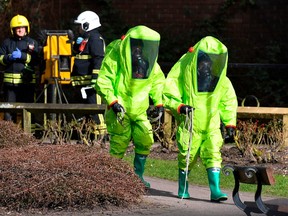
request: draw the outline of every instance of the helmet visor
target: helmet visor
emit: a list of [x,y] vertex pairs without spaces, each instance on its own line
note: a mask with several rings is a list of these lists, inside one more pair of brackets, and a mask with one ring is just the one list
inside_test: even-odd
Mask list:
[[130,40],[131,54],[132,74],[132,78],[137,79],[145,79],[149,78],[149,76],[152,70],[157,58],[159,46],[159,41],[155,41],[139,39],[135,39],[131,38]]
[[227,53],[219,54],[209,54],[202,51],[198,51],[197,66],[197,82],[198,92],[212,92],[214,91],[216,87],[222,72],[224,68],[227,55]]

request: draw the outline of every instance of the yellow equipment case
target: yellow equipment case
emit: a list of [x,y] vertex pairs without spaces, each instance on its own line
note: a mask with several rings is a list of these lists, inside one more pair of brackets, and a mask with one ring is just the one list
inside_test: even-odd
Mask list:
[[43,48],[43,55],[45,62],[45,69],[41,77],[41,83],[52,84],[57,81],[60,84],[70,84],[71,80],[70,78],[73,65],[74,61],[74,57],[72,57],[72,42],[73,34],[71,30],[44,30],[47,37],[45,46]]

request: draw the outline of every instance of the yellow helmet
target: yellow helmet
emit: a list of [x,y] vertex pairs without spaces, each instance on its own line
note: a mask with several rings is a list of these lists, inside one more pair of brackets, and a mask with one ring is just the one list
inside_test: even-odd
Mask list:
[[10,22],[10,27],[12,35],[13,35],[13,28],[18,27],[26,27],[27,34],[29,34],[30,30],[29,22],[28,21],[26,17],[22,15],[17,15],[13,17]]

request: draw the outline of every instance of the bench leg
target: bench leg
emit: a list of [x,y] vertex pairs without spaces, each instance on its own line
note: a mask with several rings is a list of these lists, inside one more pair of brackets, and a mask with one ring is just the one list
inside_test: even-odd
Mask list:
[[233,171],[234,181],[235,181],[234,188],[232,194],[234,204],[241,210],[246,213],[247,216],[250,216],[252,212],[255,213],[262,213],[258,207],[259,206],[253,205],[254,206],[249,205],[249,206],[242,201],[239,194],[240,182],[240,180],[239,171],[232,166],[228,165],[224,166],[223,170],[225,174],[225,175],[229,175],[229,170],[231,170]]
[[260,174],[257,173],[256,175],[257,179],[257,189],[255,195],[255,201],[258,208],[265,214],[267,214],[270,210],[264,203],[262,200],[261,196],[262,190],[262,185],[261,178]]
[[288,115],[283,115],[283,134],[284,146],[288,146]]
[[22,112],[23,119],[22,123],[23,129],[25,132],[30,133],[31,133],[31,113],[25,109],[23,109],[23,114]]
[[234,203],[239,209],[243,211],[248,215],[248,214],[246,213],[251,212],[248,206],[242,202],[242,201],[239,195],[239,189],[240,185],[238,172],[233,171],[234,179],[235,183],[234,188],[232,194]]

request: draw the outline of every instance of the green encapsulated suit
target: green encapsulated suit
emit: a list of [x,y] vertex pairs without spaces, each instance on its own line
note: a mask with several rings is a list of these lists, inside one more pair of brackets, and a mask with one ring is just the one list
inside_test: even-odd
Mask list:
[[[176,118],[178,125],[176,136],[179,152],[178,157],[179,175],[179,179],[185,180],[183,176],[186,170],[186,175],[190,172],[198,157],[200,156],[202,162],[209,174],[214,175],[214,170],[209,170],[216,168],[218,172],[221,167],[222,159],[220,151],[223,144],[223,139],[220,128],[221,120],[226,127],[236,127],[237,103],[237,98],[233,87],[230,81],[226,75],[228,58],[228,52],[226,46],[217,39],[211,36],[207,36],[200,40],[197,44],[181,57],[177,63],[173,66],[168,75],[166,81],[163,91],[163,97],[164,107],[170,109]],[[184,104],[193,107],[192,116],[193,127],[192,139],[190,135],[191,133],[187,126],[187,115],[180,114],[180,109]],[[178,195],[189,199],[188,191],[181,191]],[[211,194],[211,199],[220,200],[220,196]],[[182,183],[179,182],[179,190],[183,190],[180,187]],[[214,178],[219,181],[218,176]],[[187,155],[191,155],[188,160]]]
[[[132,138],[135,148],[135,154],[147,156],[150,152],[151,145],[154,144],[152,127],[147,117],[146,111],[149,107],[149,97],[151,98],[155,106],[162,106],[162,93],[165,77],[160,67],[157,62],[160,39],[159,33],[145,26],[136,26],[128,31],[126,35],[119,39],[112,42],[107,46],[105,57],[103,61],[97,81],[96,88],[99,93],[108,104],[108,109],[106,113],[106,119],[107,129],[110,135],[110,153],[118,158],[122,158]],[[116,102],[123,106],[125,113],[121,122],[117,120],[116,115],[110,107]]]

